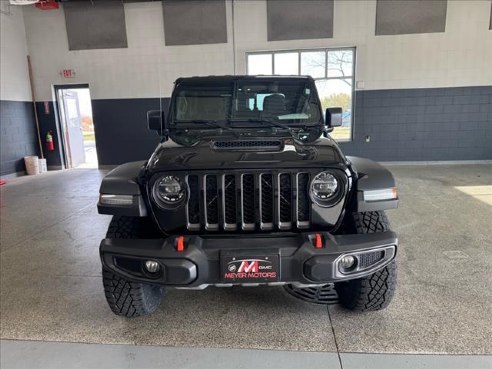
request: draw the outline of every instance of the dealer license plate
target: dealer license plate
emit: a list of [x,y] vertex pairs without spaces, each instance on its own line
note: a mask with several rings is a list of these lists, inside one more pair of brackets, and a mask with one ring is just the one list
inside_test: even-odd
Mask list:
[[221,278],[224,283],[257,283],[274,282],[280,280],[279,255],[277,254],[269,254],[271,255],[251,256],[244,256],[222,255],[221,260]]

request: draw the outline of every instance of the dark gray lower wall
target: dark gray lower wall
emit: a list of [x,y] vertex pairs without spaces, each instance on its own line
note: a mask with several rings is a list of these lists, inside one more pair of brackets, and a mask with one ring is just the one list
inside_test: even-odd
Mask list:
[[0,140],[1,144],[0,155],[0,174],[5,175],[25,171],[25,167],[23,157],[31,155],[39,155],[35,125],[34,120],[34,114],[32,102],[0,100]]
[[[46,110],[44,102],[37,102],[36,107],[42,140],[43,140],[43,148],[48,167],[53,168],[62,168],[62,151],[60,135],[58,131],[58,126],[55,118],[56,114],[53,102],[47,102],[48,106]],[[50,130],[53,134],[54,145],[55,151],[50,151],[46,150],[46,145],[44,141],[46,136]]]
[[143,160],[148,159],[159,142],[159,136],[154,132],[148,131],[146,116],[147,111],[160,109],[161,101],[163,105],[163,109],[167,111],[168,99],[149,98],[141,99],[119,99],[97,100],[92,100],[93,118],[95,130],[96,143],[99,165],[114,165],[136,160]]
[[[492,160],[492,85],[483,87],[470,87],[423,89],[357,91],[353,141],[340,144],[346,154],[366,157],[380,161],[435,161],[458,160]],[[160,108],[160,99],[150,99],[124,99],[96,100],[92,101],[96,135],[97,151],[100,165],[114,165],[134,160],[144,160],[148,158],[156,146],[159,140],[157,135],[147,130],[146,111]],[[162,99],[163,107],[166,111],[170,99]],[[366,135],[371,139],[366,143]]]
[[[159,141],[159,136],[147,129],[146,114],[148,110],[160,109],[161,102],[166,112],[169,99],[148,98],[144,99],[114,99],[92,100],[92,107],[99,166],[115,165],[135,160],[144,160],[149,158]],[[52,131],[56,151],[49,152],[45,150],[45,154],[48,166],[57,168],[62,166],[62,153],[63,149],[56,118],[55,106],[52,102],[48,102],[48,110],[45,109],[44,102],[38,102],[36,105],[42,138],[48,131]]]
[[[436,161],[459,160],[492,160],[492,86],[476,87],[386,90],[356,91],[354,134],[353,141],[340,144],[346,154],[366,157],[380,161]],[[371,141],[366,142],[367,135]]]

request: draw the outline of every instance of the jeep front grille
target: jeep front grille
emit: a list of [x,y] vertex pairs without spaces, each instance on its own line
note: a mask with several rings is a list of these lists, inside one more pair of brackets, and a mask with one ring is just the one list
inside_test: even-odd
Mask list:
[[187,218],[187,229],[194,231],[204,229],[208,231],[231,231],[242,230],[247,231],[262,230],[266,231],[299,229],[308,228],[310,224],[310,216],[311,204],[309,196],[310,173],[292,171],[274,172],[268,171],[240,173],[212,174],[192,174],[185,177],[189,192],[189,196],[186,210]]

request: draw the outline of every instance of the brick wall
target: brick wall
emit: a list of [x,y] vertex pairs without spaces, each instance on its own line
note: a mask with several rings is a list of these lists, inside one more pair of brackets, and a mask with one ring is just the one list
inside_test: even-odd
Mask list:
[[[381,161],[422,161],[455,160],[492,160],[492,86],[471,87],[387,90],[356,91],[354,134],[354,141],[341,144],[345,154],[362,156]],[[371,139],[366,142],[367,135]]]
[[0,174],[2,175],[25,171],[23,157],[30,155],[38,155],[38,147],[34,121],[34,115],[32,102],[12,101],[0,100],[0,139],[1,143],[0,156]]

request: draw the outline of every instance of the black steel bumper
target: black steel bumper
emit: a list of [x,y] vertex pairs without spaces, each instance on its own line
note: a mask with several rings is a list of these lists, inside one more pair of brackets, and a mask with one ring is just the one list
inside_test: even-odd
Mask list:
[[[398,241],[395,233],[389,231],[380,233],[355,235],[332,235],[328,233],[319,233],[322,243],[316,245],[314,233],[303,233],[287,236],[281,234],[267,235],[184,236],[184,251],[178,251],[178,236],[173,236],[163,239],[103,239],[100,246],[100,254],[103,265],[117,274],[134,281],[190,288],[202,288],[208,285],[252,284],[252,279],[245,283],[240,279],[233,281],[224,279],[224,260],[244,256],[271,256],[278,260],[276,280],[260,279],[256,281],[261,284],[272,284],[295,283],[305,285],[322,284],[358,278],[371,274],[385,266],[395,258]],[[343,269],[340,263],[341,258],[348,255],[354,256],[356,264],[351,269]],[[147,260],[157,261],[160,266],[158,273],[149,273],[144,266]]]

